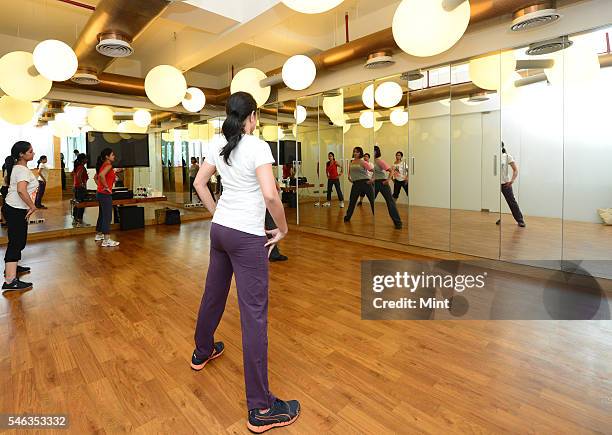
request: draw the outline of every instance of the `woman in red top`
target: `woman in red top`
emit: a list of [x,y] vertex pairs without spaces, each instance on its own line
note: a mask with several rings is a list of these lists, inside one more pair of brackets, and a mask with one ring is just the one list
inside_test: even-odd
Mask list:
[[335,156],[333,152],[328,152],[328,162],[326,162],[326,174],[328,178],[327,191],[327,202],[322,205],[325,207],[329,207],[331,203],[332,188],[335,186],[339,201],[340,201],[340,208],[344,208],[344,199],[343,194],[341,188],[339,177],[342,176],[342,166],[336,161]]
[[112,200],[112,189],[115,181],[116,175],[111,164],[115,161],[115,155],[111,148],[105,148],[97,158],[95,179],[98,187],[96,196],[99,203],[99,214],[96,227],[96,232],[95,241],[102,241],[101,247],[115,247],[120,243],[110,239],[110,227],[113,209]]

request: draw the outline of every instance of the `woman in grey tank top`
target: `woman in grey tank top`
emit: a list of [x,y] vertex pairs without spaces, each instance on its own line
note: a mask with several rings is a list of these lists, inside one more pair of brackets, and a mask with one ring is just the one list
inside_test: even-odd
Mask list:
[[370,183],[370,179],[367,172],[373,169],[372,165],[363,160],[363,150],[360,146],[353,149],[353,158],[349,165],[349,180],[352,184],[348,209],[343,222],[349,222],[353,213],[358,199],[361,193],[367,196],[371,206],[372,213],[374,213],[374,191]]
[[396,229],[402,229],[402,222],[395,202],[393,198],[389,184],[389,180],[392,173],[392,169],[381,157],[381,152],[379,147],[377,144],[374,148],[374,180],[375,178],[374,187],[374,198],[380,192],[385,200],[389,215],[393,222]]

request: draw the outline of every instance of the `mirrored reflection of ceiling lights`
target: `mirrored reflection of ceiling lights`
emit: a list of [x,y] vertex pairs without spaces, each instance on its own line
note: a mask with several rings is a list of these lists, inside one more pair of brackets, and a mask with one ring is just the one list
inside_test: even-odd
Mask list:
[[282,0],[282,2],[288,7],[298,12],[309,14],[316,14],[325,12],[332,9],[341,4],[344,0]]
[[152,118],[150,112],[144,109],[139,109],[134,112],[133,119],[134,122],[137,126],[142,127],[146,127],[150,125]]
[[324,113],[330,120],[336,124],[342,120],[344,116],[344,103],[343,94],[339,93],[338,95],[330,96],[324,96],[322,105]]
[[469,61],[469,75],[470,79],[474,84],[482,89],[489,90],[499,90],[503,84],[510,78],[516,67],[516,60],[514,51],[510,50],[505,52],[477,58]]
[[[405,52],[413,56],[426,57],[441,53],[449,49],[462,37],[466,30],[470,19],[470,3],[466,0],[452,8],[447,7],[446,2],[450,0],[441,1],[423,0],[403,0],[399,5],[393,17],[392,29],[394,38],[399,47]],[[454,0],[450,3],[459,3]]]
[[260,70],[255,68],[245,68],[237,73],[232,80],[230,87],[231,94],[242,91],[251,94],[256,101],[258,108],[265,104],[269,97],[271,92],[271,86],[262,87],[260,83],[263,80],[267,78],[266,74]]
[[548,80],[551,84],[559,86],[580,84],[585,85],[593,82],[598,76],[600,69],[600,64],[598,54],[587,44],[574,41],[574,44],[568,48],[551,56],[554,60],[554,67],[544,70]]
[[95,106],[90,110],[87,118],[88,124],[96,130],[101,131],[116,131],[117,126],[114,120],[114,114],[113,110],[109,107],[105,106]]
[[297,124],[300,124],[305,121],[305,120],[307,116],[307,111],[305,107],[300,105],[297,105],[295,110],[294,111],[294,119],[296,120]]
[[160,107],[167,108],[171,108],[180,104],[183,100],[187,90],[187,86],[185,78],[181,71],[174,67],[169,65],[159,65],[149,71],[145,79],[145,91],[149,99],[155,104]]
[[390,120],[392,124],[398,127],[400,127],[406,125],[408,121],[408,113],[402,108],[397,108],[390,112]]
[[403,95],[403,91],[401,86],[395,82],[389,81],[381,84],[377,86],[375,93],[375,100],[378,105],[385,108],[390,108],[398,105],[402,99]]
[[366,87],[362,93],[362,101],[367,108],[372,109],[374,108],[375,94],[374,90],[374,86],[375,85],[371,84]]
[[378,131],[382,126],[384,122],[377,120],[381,115],[377,112],[369,111],[365,111],[361,113],[359,118],[359,122],[362,127],[366,129],[374,129],[374,131]]
[[309,87],[315,79],[316,75],[316,68],[314,62],[309,57],[302,55],[296,55],[289,58],[284,64],[282,68],[282,78],[286,86],[293,90],[303,90]]

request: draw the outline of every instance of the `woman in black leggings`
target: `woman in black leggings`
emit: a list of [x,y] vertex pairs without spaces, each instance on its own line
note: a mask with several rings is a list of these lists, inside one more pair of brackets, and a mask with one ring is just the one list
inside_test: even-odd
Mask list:
[[398,210],[392,195],[389,185],[389,179],[392,173],[392,170],[386,162],[381,157],[381,152],[379,146],[374,146],[374,177],[375,181],[374,186],[375,191],[374,195],[375,199],[379,192],[381,193],[386,203],[389,215],[393,222],[396,229],[402,229],[402,222],[398,212]]
[[350,163],[349,168],[349,180],[353,183],[351,188],[349,204],[347,212],[344,218],[344,222],[349,222],[351,218],[360,195],[362,193],[367,196],[371,206],[372,213],[374,213],[374,191],[370,183],[370,179],[368,172],[373,170],[372,165],[363,159],[364,154],[362,147],[355,147],[353,150],[353,159]]

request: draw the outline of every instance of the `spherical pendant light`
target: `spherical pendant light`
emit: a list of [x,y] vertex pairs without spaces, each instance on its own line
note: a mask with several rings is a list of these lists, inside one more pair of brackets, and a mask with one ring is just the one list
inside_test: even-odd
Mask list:
[[359,121],[362,127],[366,129],[374,129],[374,131],[378,131],[383,125],[382,121],[378,121],[379,113],[370,111],[363,111],[360,116]]
[[544,71],[548,80],[552,85],[569,87],[570,86],[585,85],[594,81],[600,70],[600,65],[598,56],[595,50],[583,43],[579,43],[575,42],[571,47],[567,48],[560,52],[556,53],[552,56],[555,62],[553,67]]
[[35,113],[34,105],[30,102],[19,100],[8,95],[5,95],[0,98],[0,117],[10,124],[19,125],[26,124],[31,121]]
[[508,51],[501,54],[496,54],[470,60],[469,65],[469,73],[471,81],[477,86],[486,90],[500,90],[503,84],[511,75],[515,71],[516,65],[516,59],[513,51]]
[[61,138],[78,136],[80,132],[79,129],[74,126],[66,117],[62,119],[57,119],[49,123],[52,129],[52,134],[56,137]]
[[402,108],[397,108],[392,111],[390,115],[390,120],[393,125],[400,127],[405,125],[408,121],[408,113]]
[[147,132],[147,127],[141,127],[134,123],[134,121],[128,120],[124,121],[122,121],[118,126],[118,132],[123,133],[136,133],[143,134]]
[[8,95],[20,100],[29,102],[39,100],[46,96],[51,88],[52,82],[40,74],[34,65],[34,60],[31,53],[20,51],[16,51],[7,54],[0,58],[0,88]]
[[242,91],[251,94],[256,101],[258,106],[259,107],[266,103],[270,95],[271,90],[271,86],[261,87],[260,82],[268,76],[257,68],[245,68],[237,73],[232,80],[230,87],[231,94]]
[[302,55],[295,55],[288,59],[284,64],[282,70],[282,77],[285,85],[294,90],[303,90],[309,87],[313,82],[316,76],[316,67],[313,61],[309,57]]
[[95,130],[102,131],[108,131],[112,132],[117,130],[117,125],[113,119],[114,113],[112,109],[106,106],[94,106],[90,111],[87,118],[88,122]]
[[169,65],[159,65],[150,70],[145,79],[145,91],[149,99],[155,104],[160,107],[167,108],[171,108],[176,106],[182,102],[187,90],[187,86],[186,81],[181,71],[174,67]]
[[305,121],[305,120],[307,116],[307,111],[304,106],[298,105],[297,105],[295,110],[294,111],[294,117],[298,125],[299,124],[300,124]]
[[390,108],[395,106],[399,104],[403,96],[402,87],[398,83],[389,81],[381,84],[376,88],[375,95],[375,100],[378,105],[386,108]]
[[138,109],[134,114],[133,116],[133,120],[136,125],[140,127],[147,127],[150,125],[152,118],[150,112],[146,110],[142,109]]
[[262,127],[262,132],[263,138],[267,141],[272,141],[274,142],[279,140],[279,130],[277,126],[269,125]]
[[362,100],[364,104],[367,108],[372,109],[374,108],[375,95],[374,90],[374,85],[370,83],[364,90],[362,94]]
[[36,68],[40,74],[49,80],[56,81],[64,81],[68,80],[76,73],[78,66],[78,60],[76,55],[72,48],[63,42],[58,40],[46,40],[39,43],[35,48],[33,52],[33,58]]
[[344,115],[344,101],[343,96],[341,93],[340,95],[331,97],[324,97],[322,105],[324,113],[332,122],[336,123],[336,121],[342,120]]
[[320,13],[325,12],[332,9],[341,4],[343,0],[282,0],[283,3],[288,7],[298,12],[309,14],[316,14]]
[[443,0],[402,0],[397,9],[393,18],[392,29],[394,38],[399,47],[408,54],[421,57],[433,56],[449,49],[462,37],[466,30],[470,19],[470,3],[466,0],[451,11],[446,11]]
[[201,89],[193,87],[187,89],[185,97],[182,101],[183,107],[187,110],[195,113],[201,111],[205,105],[206,101],[205,95]]

